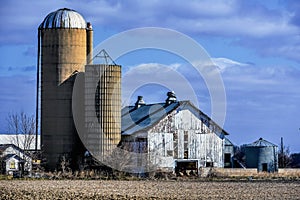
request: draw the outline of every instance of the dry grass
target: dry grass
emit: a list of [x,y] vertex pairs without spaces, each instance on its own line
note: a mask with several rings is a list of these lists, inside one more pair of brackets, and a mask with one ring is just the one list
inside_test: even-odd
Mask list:
[[230,182],[220,181],[216,182],[208,181],[195,182],[167,181],[112,181],[80,180],[36,180],[32,181],[18,180],[6,180],[0,181],[0,199],[299,199],[300,189],[300,181],[294,181],[285,182],[279,181],[238,181]]
[[236,178],[244,178],[251,177],[255,179],[263,179],[268,180],[272,179],[291,180],[300,180],[300,169],[279,169],[279,172],[271,173],[264,172],[260,172],[258,173],[256,169],[239,169],[233,168],[235,169],[223,168],[214,168],[211,173],[214,173],[215,177],[219,177]]

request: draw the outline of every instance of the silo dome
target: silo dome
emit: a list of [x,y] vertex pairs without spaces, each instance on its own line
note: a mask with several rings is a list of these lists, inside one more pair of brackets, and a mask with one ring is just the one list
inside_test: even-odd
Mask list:
[[52,12],[46,16],[46,17],[39,27],[40,29],[57,28],[75,28],[84,29],[87,27],[85,19],[83,18],[81,14],[74,10],[66,8],[64,8],[56,11]]

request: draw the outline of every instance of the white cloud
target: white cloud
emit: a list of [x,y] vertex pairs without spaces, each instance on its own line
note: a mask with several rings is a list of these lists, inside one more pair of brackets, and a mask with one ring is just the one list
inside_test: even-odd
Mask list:
[[212,58],[212,61],[221,71],[222,72],[228,68],[236,66],[248,66],[249,64],[237,62],[227,58]]
[[3,2],[0,9],[0,20],[2,28],[0,32],[0,44],[22,43],[31,44],[36,43],[37,30],[38,26],[46,15],[50,12],[63,7],[67,7],[72,8],[80,12],[86,19],[94,24],[94,27],[100,27],[118,32],[132,28],[150,26],[155,26],[171,28],[188,34],[194,37],[204,35],[231,38],[235,41],[235,45],[241,45],[254,49],[260,54],[280,56],[300,61],[299,55],[300,53],[299,45],[300,41],[298,34],[300,29],[294,18],[298,16],[297,6],[289,7],[284,5],[294,5],[289,1],[277,7],[268,8],[265,4],[256,3],[239,0],[233,0],[229,1],[219,0],[212,2],[208,0],[202,1],[190,1],[184,2],[177,0],[173,1],[169,0],[165,1],[145,1],[141,2],[136,0],[128,1],[108,1],[104,0],[84,1],[38,1],[30,0],[26,1],[14,0]]
[[[169,65],[165,65],[157,63],[145,63],[135,66],[131,67],[130,70],[123,74],[122,81],[122,99],[124,100],[123,104],[132,104],[135,99],[137,98],[132,96],[135,92],[143,87],[147,86],[150,91],[152,89],[148,86],[154,85],[155,87],[160,86],[168,91],[175,91],[175,92],[180,100],[189,100],[193,101],[198,106],[197,97],[191,85],[191,81],[182,74],[177,70],[181,65],[177,63]],[[151,99],[152,102],[157,102],[162,101],[166,98],[165,93],[162,97],[160,91],[146,92],[147,96],[149,96],[145,98]]]
[[297,150],[298,143],[293,140],[299,128],[298,117],[300,114],[300,95],[299,91],[300,81],[300,69],[287,66],[260,66],[248,64],[244,64],[225,58],[215,58],[219,65],[225,65],[222,75],[226,91],[227,101],[227,116],[225,128],[230,134],[230,138],[237,144],[249,143],[251,141],[260,137],[266,138],[276,143],[277,139],[284,135],[287,144],[291,146],[293,150]]
[[[237,144],[249,143],[253,140],[262,137],[274,142],[284,134],[286,139],[287,144],[291,145],[292,149],[296,149],[297,144],[291,139],[297,127],[298,118],[294,116],[300,116],[300,106],[299,108],[300,96],[299,90],[300,82],[300,70],[294,67],[282,66],[264,66],[242,63],[226,58],[213,58],[214,63],[222,68],[222,76],[225,85],[227,100],[227,109],[225,129],[230,133],[230,138]],[[161,83],[166,87],[164,80],[173,86],[169,88],[175,91],[181,100],[185,99],[189,100],[192,95],[186,92],[186,86],[183,86],[181,80],[176,78],[179,74],[186,77],[183,82],[187,80],[192,86],[199,86],[199,77],[185,64],[176,63],[176,71],[174,72],[171,67],[157,63],[145,63],[133,67],[127,72],[132,75],[123,78],[123,87],[125,95],[130,94],[130,88],[133,88],[144,82],[139,80]],[[210,98],[208,93],[205,93],[205,87],[200,89],[190,88],[195,94],[201,109],[209,115]],[[146,87],[140,89],[135,95],[142,93],[148,104],[152,96],[162,98],[160,99],[154,99],[154,103],[164,101],[166,95],[159,92]],[[171,72],[175,73],[177,76],[168,76]],[[135,98],[134,96],[130,104],[134,104]]]
[[[147,26],[160,26],[174,29],[185,33],[196,39],[206,36],[208,40],[213,36],[223,40],[232,41],[230,45],[240,46],[250,49],[263,56],[282,57],[300,62],[300,49],[299,24],[300,14],[298,1],[282,1],[277,6],[267,7],[268,3],[260,4],[259,1],[227,0],[219,0],[212,2],[208,0],[202,1],[189,1],[183,2],[178,0],[154,1],[118,1],[94,0],[88,1],[72,0],[62,1],[10,0],[1,3],[0,12],[0,45],[30,44],[28,46],[36,46],[37,40],[37,28],[47,14],[52,11],[65,7],[73,8],[81,13],[87,20],[92,22],[95,29],[111,30],[117,32],[132,28]],[[230,131],[239,131],[236,124],[245,124],[245,135],[255,134],[250,131],[262,132],[268,130],[275,134],[281,131],[285,133],[298,123],[295,118],[300,115],[299,107],[300,97],[299,91],[300,81],[300,74],[299,69],[284,65],[274,66],[266,66],[247,64],[225,58],[214,58],[214,62],[221,70],[227,94],[229,115],[227,121],[230,125]],[[135,84],[142,84],[141,80],[153,80],[166,86],[170,89],[174,90],[181,99],[190,99],[177,77],[186,82],[191,82],[194,87],[202,86],[196,91],[196,98],[203,100],[209,105],[209,95],[199,80],[199,76],[184,64],[176,63],[169,67],[154,63],[137,65],[128,72],[127,77],[128,88],[134,89]],[[0,93],[4,108],[19,108],[26,105],[33,108],[34,87],[24,84],[24,80],[19,77],[1,77],[2,89]],[[288,119],[289,127],[279,121],[283,117]],[[159,90],[148,95],[155,97]],[[95,31],[95,38],[103,33]],[[123,95],[130,95],[132,91],[128,90]],[[264,125],[257,123],[259,119],[264,121]],[[35,64],[36,58],[33,63],[25,64],[29,66]],[[255,127],[250,122],[256,122]]]

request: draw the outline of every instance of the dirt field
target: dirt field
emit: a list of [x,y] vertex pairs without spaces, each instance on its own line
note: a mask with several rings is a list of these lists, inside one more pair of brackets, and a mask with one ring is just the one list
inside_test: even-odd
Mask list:
[[285,182],[279,181],[249,181],[227,182],[223,181],[211,182],[190,182],[168,181],[103,181],[81,180],[35,180],[33,181],[5,180],[0,182],[0,199],[274,199],[300,199],[300,182],[294,181]]

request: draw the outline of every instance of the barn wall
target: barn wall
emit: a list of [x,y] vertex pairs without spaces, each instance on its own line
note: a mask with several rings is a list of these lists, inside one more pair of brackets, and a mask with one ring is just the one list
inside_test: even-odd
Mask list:
[[[19,161],[18,160],[14,158],[11,158],[7,160],[6,163],[6,169],[5,167],[6,171],[6,172],[13,171],[18,171],[19,169]],[[15,164],[15,168],[13,169],[10,168],[12,162],[16,163]]]
[[180,111],[171,113],[162,120],[148,132],[148,150],[151,161],[162,168],[174,168],[175,160],[198,160],[198,167],[205,167],[207,162],[211,162],[214,167],[223,167],[223,156],[224,140],[210,130],[206,124],[208,122],[203,122],[188,110],[182,110]]

